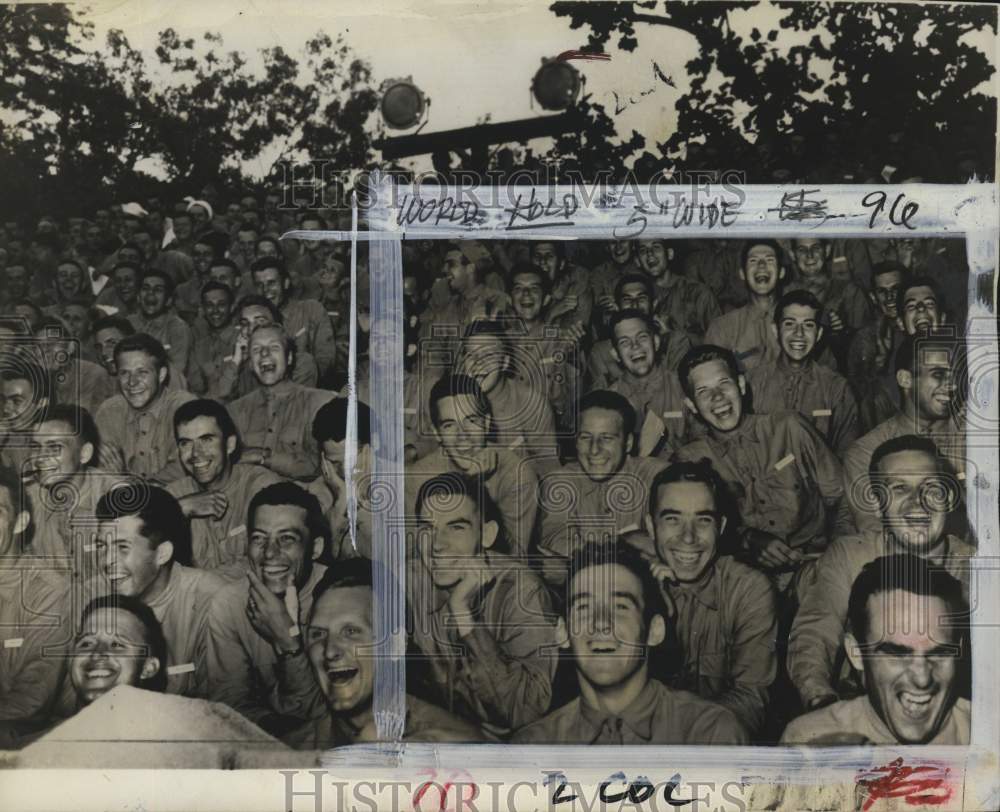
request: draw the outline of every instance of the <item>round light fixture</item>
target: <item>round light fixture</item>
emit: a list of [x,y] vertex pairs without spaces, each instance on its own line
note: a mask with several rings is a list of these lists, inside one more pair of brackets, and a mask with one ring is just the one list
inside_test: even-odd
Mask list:
[[580,73],[572,65],[565,61],[542,59],[542,65],[533,77],[531,89],[534,97],[544,110],[564,110],[574,105],[579,95],[582,84]]
[[424,95],[409,77],[405,79],[387,80],[382,86],[382,97],[380,107],[382,117],[388,127],[392,129],[407,129],[419,123],[424,114],[427,105],[427,101]]

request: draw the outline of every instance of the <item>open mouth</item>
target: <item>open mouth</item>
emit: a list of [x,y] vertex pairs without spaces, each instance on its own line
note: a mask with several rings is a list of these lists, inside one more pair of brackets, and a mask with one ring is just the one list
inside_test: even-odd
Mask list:
[[266,565],[261,568],[262,574],[268,578],[277,579],[285,578],[291,569],[286,565]]
[[727,405],[714,408],[709,411],[717,420],[724,420],[730,418],[734,413],[732,406],[727,404]]
[[933,700],[936,692],[920,692],[902,691],[897,696],[898,701],[906,716],[915,720],[923,720],[927,718],[931,712]]
[[681,564],[688,565],[688,566],[696,564],[701,559],[701,552],[687,552],[673,551],[674,558]]
[[636,365],[644,363],[647,361],[647,355],[644,353],[640,353],[642,354],[633,355],[629,357],[630,362]]
[[327,676],[332,685],[343,685],[350,682],[359,672],[358,667],[346,667],[342,668],[331,669],[327,671]]
[[113,670],[106,668],[93,668],[84,671],[85,678],[89,680],[100,680],[109,679],[115,676],[115,672]]
[[770,274],[764,272],[755,274],[753,278],[755,282],[759,285],[765,285],[770,283],[771,279]]
[[801,341],[790,341],[788,345],[790,350],[797,353],[802,353],[806,351],[807,347],[806,343]]

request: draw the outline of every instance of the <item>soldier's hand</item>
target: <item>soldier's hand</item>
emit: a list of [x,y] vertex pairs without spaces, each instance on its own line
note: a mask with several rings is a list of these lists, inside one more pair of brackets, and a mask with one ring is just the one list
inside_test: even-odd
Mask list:
[[197,493],[186,496],[178,500],[185,517],[190,518],[208,518],[221,519],[225,514],[228,507],[228,501],[225,495],[216,491]]
[[804,561],[801,554],[787,545],[783,540],[771,534],[757,530],[753,530],[747,535],[746,540],[751,556],[757,564],[764,568],[778,570],[793,568]]

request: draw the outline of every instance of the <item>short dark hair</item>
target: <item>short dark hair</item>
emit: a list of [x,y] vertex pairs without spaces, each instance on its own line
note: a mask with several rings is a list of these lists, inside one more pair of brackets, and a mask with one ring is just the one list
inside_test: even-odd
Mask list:
[[177,407],[173,416],[173,422],[175,437],[181,425],[192,421],[199,417],[209,417],[215,420],[223,435],[224,439],[231,437],[240,437],[236,425],[226,407],[221,403],[215,400],[206,398],[198,398],[186,402]]
[[864,566],[852,585],[848,606],[848,616],[851,632],[857,641],[862,644],[867,642],[870,629],[868,602],[870,598],[880,593],[898,590],[921,596],[936,597],[945,602],[949,618],[954,620],[947,625],[958,630],[959,638],[963,637],[968,624],[969,606],[963,594],[962,584],[941,567],[920,556],[912,554],[897,554],[878,558]]
[[475,503],[480,514],[482,524],[491,521],[499,522],[499,511],[488,493],[481,477],[467,475],[455,472],[447,472],[434,475],[421,484],[416,495],[415,513],[418,518],[421,514],[424,504],[430,496],[445,495],[468,498]]
[[655,320],[651,314],[646,314],[634,308],[629,308],[615,312],[610,321],[609,332],[612,337],[612,343],[614,343],[615,328],[624,321],[635,319],[642,321],[654,335],[660,335]]
[[780,328],[781,322],[784,317],[784,308],[795,305],[808,307],[816,311],[817,322],[823,313],[823,305],[812,291],[804,289],[793,289],[783,294],[778,300],[774,310],[773,320],[775,325]]
[[275,239],[274,237],[265,235],[257,239],[255,243],[255,253],[258,253],[261,244],[266,242],[275,246],[278,258],[283,258],[284,254],[282,246],[279,240]]
[[153,542],[154,547],[169,540],[173,547],[172,561],[190,567],[192,559],[192,544],[189,524],[177,500],[165,489],[136,478],[113,486],[100,497],[95,512],[98,521],[108,522],[135,515],[141,521],[143,534]]
[[148,268],[142,275],[140,286],[149,278],[158,278],[164,282],[167,298],[173,297],[175,291],[176,285],[172,276],[165,271],[157,268]]
[[257,259],[250,266],[251,273],[262,272],[271,269],[277,269],[282,279],[289,279],[288,271],[282,256],[277,256],[264,256]]
[[133,336],[136,332],[134,325],[127,319],[121,316],[115,315],[107,315],[97,319],[92,325],[90,334],[95,335],[102,330],[114,329],[122,333],[124,337]]
[[548,244],[552,246],[555,254],[560,261],[565,261],[566,257],[566,250],[564,241],[548,239],[537,240],[532,241],[529,252],[529,256],[533,256],[538,246],[542,244]]
[[937,461],[939,470],[942,474],[947,470],[943,462],[944,458],[940,453],[936,443],[929,437],[909,434],[891,438],[878,445],[873,452],[869,464],[868,472],[871,479],[876,479],[881,475],[880,465],[884,458],[896,453],[907,452],[914,452],[925,453]]
[[514,264],[507,276],[507,285],[508,291],[513,289],[515,278],[522,275],[532,275],[538,277],[544,294],[547,295],[551,294],[552,288],[552,281],[544,271],[539,267],[531,263],[519,262]]
[[933,293],[939,309],[944,310],[946,306],[944,295],[937,281],[932,277],[925,275],[910,276],[900,288],[897,295],[897,315],[902,319],[904,311],[904,304],[907,292],[914,288],[919,287],[929,287]]
[[129,612],[139,620],[144,630],[144,642],[148,648],[147,656],[157,657],[159,668],[153,677],[141,679],[140,688],[164,693],[167,683],[168,647],[162,627],[152,609],[135,596],[116,594],[111,594],[92,599],[83,610],[80,622],[81,631],[89,615],[96,611],[105,609]]
[[582,571],[591,567],[605,565],[620,565],[637,577],[642,585],[643,605],[643,616],[647,629],[654,616],[658,614],[667,620],[668,614],[659,588],[648,564],[637,550],[619,537],[616,541],[590,542],[576,550],[570,559],[566,584],[567,590],[565,608],[567,616],[571,608],[571,598],[570,589],[574,578]]
[[629,400],[619,393],[609,390],[599,390],[593,390],[582,397],[578,406],[578,415],[582,416],[586,410],[597,408],[617,412],[621,417],[626,438],[630,436],[635,432],[637,420],[636,412]]
[[50,406],[39,422],[59,422],[65,424],[78,433],[81,444],[90,443],[94,449],[94,457],[92,462],[97,459],[100,442],[100,434],[93,417],[87,409],[79,405],[71,403],[62,403]]
[[[347,435],[348,397],[335,397],[319,408],[312,421],[312,435],[317,444],[322,445],[325,441],[343,442]],[[357,404],[357,438],[359,446],[371,445],[371,438],[372,414],[368,405],[359,400]]]
[[655,299],[655,287],[652,279],[648,274],[642,273],[630,272],[621,276],[614,288],[613,297],[616,303],[620,300],[625,286],[631,284],[641,284],[650,298],[651,302]]
[[870,278],[872,282],[872,287],[874,290],[874,281],[876,277],[891,273],[897,273],[901,274],[903,287],[908,287],[910,272],[906,267],[899,262],[894,260],[885,260],[873,264],[871,268]]
[[438,403],[446,397],[468,396],[473,400],[476,412],[488,417],[492,423],[492,409],[490,403],[476,380],[469,375],[457,374],[445,374],[434,383],[429,394],[429,411],[432,424],[436,428],[440,427],[441,417]]
[[755,246],[763,245],[771,248],[774,252],[776,259],[779,268],[784,267],[785,262],[783,250],[780,245],[776,240],[768,238],[751,238],[744,243],[740,253],[740,269],[745,271],[747,260],[750,252]]
[[213,291],[220,291],[225,293],[228,297],[229,302],[232,303],[235,295],[233,289],[223,283],[213,280],[209,280],[203,284],[200,291],[200,298],[204,297],[206,293]]
[[312,609],[310,613],[310,620],[322,596],[328,591],[341,588],[364,587],[372,590],[374,596],[376,580],[382,586],[395,584],[395,578],[386,567],[365,558],[354,558],[336,562],[334,566],[328,567],[313,589],[312,598]]
[[209,268],[221,267],[225,267],[231,270],[236,276],[240,276],[240,269],[231,259],[224,257],[214,257],[209,266]]
[[311,544],[315,538],[323,538],[323,558],[329,548],[331,534],[329,525],[317,497],[294,482],[282,481],[266,486],[255,494],[252,498],[247,511],[247,523],[248,531],[253,525],[253,520],[258,509],[264,506],[294,506],[303,509],[306,514],[306,525],[309,536],[306,544]]
[[143,333],[134,333],[123,338],[114,348],[114,356],[116,365],[121,354],[128,352],[144,352],[153,358],[159,368],[169,369],[169,358],[161,342],[149,334]]
[[683,356],[678,366],[678,375],[680,384],[686,396],[693,400],[694,392],[690,382],[690,375],[694,368],[708,362],[715,361],[723,361],[735,379],[742,374],[734,354],[731,350],[716,345],[704,344],[692,348]]
[[143,276],[142,262],[133,262],[125,260],[114,263],[110,275],[112,278],[117,271],[124,268],[129,269],[135,272],[137,279]]
[[275,323],[283,325],[283,316],[280,310],[267,298],[256,294],[248,294],[240,299],[236,306],[237,313],[248,307],[262,307],[267,309]]

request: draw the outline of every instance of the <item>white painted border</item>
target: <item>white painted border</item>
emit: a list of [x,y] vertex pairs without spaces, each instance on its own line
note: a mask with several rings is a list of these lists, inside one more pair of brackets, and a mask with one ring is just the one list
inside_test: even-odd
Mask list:
[[[901,755],[907,764],[947,765],[964,785],[963,806],[968,809],[1000,808],[1000,639],[1000,578],[992,564],[1000,561],[997,484],[1000,479],[1000,455],[996,443],[998,419],[997,321],[993,303],[976,298],[982,279],[995,271],[1000,223],[996,184],[865,186],[758,186],[698,189],[698,201],[739,201],[738,213],[729,225],[699,226],[697,208],[690,224],[675,225],[676,194],[693,195],[685,187],[606,187],[606,197],[571,186],[483,190],[397,185],[376,179],[374,202],[366,212],[367,232],[290,232],[292,239],[369,240],[373,325],[379,317],[402,319],[402,239],[605,239],[638,237],[638,218],[643,218],[643,238],[723,238],[820,236],[824,238],[966,237],[969,262],[968,344],[988,360],[988,368],[970,366],[990,431],[968,435],[968,457],[981,479],[967,482],[967,498],[990,523],[979,525],[978,587],[979,613],[972,640],[974,652],[972,745],[968,747],[781,748],[777,747],[646,747],[387,744],[344,748],[325,754],[330,770],[388,768],[395,777],[427,778],[430,771],[466,771],[481,785],[489,781],[542,781],[542,770],[563,770],[570,780],[595,785],[622,766],[632,776],[645,775],[657,784],[683,769],[685,780],[732,780],[761,784],[853,787],[859,771],[890,763]],[[392,473],[383,482],[390,484],[401,468],[402,447],[396,424],[402,411],[402,348],[397,331],[388,327],[399,351],[396,364],[371,373],[394,378],[373,389],[373,411],[381,426],[394,425],[382,452]],[[379,663],[378,679],[389,679],[392,689],[378,690],[376,702],[380,731],[400,731],[405,714],[400,662]],[[383,517],[373,555],[392,571],[402,574],[405,551],[390,542],[387,527],[402,525],[398,498]],[[404,634],[405,585],[400,577],[397,596],[379,596],[394,612],[380,611],[377,633],[399,653],[399,636]],[[789,219],[782,217],[783,200],[805,189],[809,202],[824,201],[827,218]],[[511,212],[530,201],[557,213],[529,224]],[[414,198],[428,202],[424,222],[400,223],[400,213]],[[476,204],[474,223],[453,222],[456,201],[490,198]],[[887,200],[881,216],[871,221],[873,199],[871,193],[884,192]],[[898,222],[906,201],[919,204],[907,228]],[[889,221],[889,210],[900,194],[896,225]],[[657,207],[667,201],[666,214]]]

